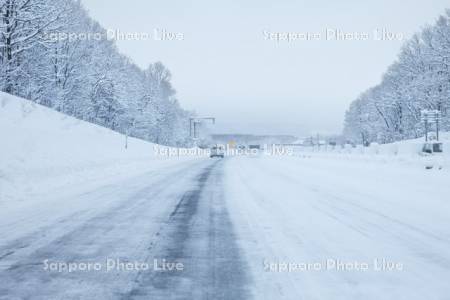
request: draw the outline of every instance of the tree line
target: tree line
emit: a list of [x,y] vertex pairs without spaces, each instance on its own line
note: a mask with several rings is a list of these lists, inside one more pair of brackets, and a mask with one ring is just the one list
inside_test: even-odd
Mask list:
[[142,70],[127,57],[119,53],[113,40],[107,37],[107,31],[101,25],[91,18],[79,0],[0,0],[0,89],[5,92],[28,99],[74,117],[113,129],[119,132],[160,144],[175,146],[183,146],[189,144],[189,119],[193,113],[182,109],[176,97],[176,92],[171,83],[171,73],[161,62],[151,63],[148,68]]
[[450,9],[445,14],[439,17],[435,24],[425,27],[421,32],[417,33],[404,44],[397,59],[388,69],[383,76],[381,83],[362,93],[357,99],[352,102],[345,115],[344,132],[345,137],[355,143],[368,144],[372,142],[385,143],[424,136],[424,127],[421,121],[421,110],[441,110],[442,117],[441,128],[446,131],[450,131]]

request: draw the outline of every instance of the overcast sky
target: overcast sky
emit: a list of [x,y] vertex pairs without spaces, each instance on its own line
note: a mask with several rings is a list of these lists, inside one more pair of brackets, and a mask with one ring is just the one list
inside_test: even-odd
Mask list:
[[[378,83],[384,71],[395,59],[403,42],[398,37],[402,35],[407,38],[428,24],[432,24],[449,6],[448,0],[372,1],[349,0],[345,1],[311,1],[289,0],[279,1],[249,0],[208,1],[166,0],[155,1],[143,0],[111,1],[102,0],[82,0],[92,16],[107,28],[119,30],[123,33],[147,33],[152,36],[143,40],[117,40],[119,49],[141,67],[146,67],[150,62],[161,61],[172,71],[174,86],[183,107],[197,111],[201,116],[214,116],[218,118],[217,132],[226,132],[282,134],[339,133],[342,128],[344,113],[350,102],[366,89]],[[267,33],[282,33],[289,32],[316,35],[316,40],[276,41],[268,38]],[[335,40],[330,30],[327,38],[326,29],[350,33],[357,32],[362,40]],[[183,34],[182,40],[158,40],[161,36],[155,36],[155,30]],[[382,36],[373,33],[377,29],[399,34],[395,40],[374,40]]]

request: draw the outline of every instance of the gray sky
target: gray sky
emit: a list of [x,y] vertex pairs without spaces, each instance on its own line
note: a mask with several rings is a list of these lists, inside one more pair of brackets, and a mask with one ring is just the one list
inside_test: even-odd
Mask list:
[[[345,1],[314,1],[286,0],[282,1],[248,0],[209,1],[165,0],[156,1],[140,0],[115,1],[99,0],[82,0],[91,15],[105,27],[131,33],[149,33],[153,37],[146,40],[119,40],[118,45],[121,52],[129,56],[141,67],[146,67],[150,62],[161,61],[172,71],[174,84],[183,107],[195,110],[201,115],[214,116],[218,118],[217,132],[231,132],[267,134],[285,133],[301,135],[316,132],[339,133],[342,128],[344,113],[349,104],[361,92],[379,82],[384,71],[395,59],[403,42],[398,40],[375,40],[374,29],[383,29],[409,37],[427,24],[431,24],[450,6],[448,0],[372,1],[349,0]],[[276,41],[268,39],[264,32],[320,33],[318,40]],[[368,40],[335,40],[332,36],[326,37],[326,29],[369,34]],[[155,29],[184,34],[183,40],[155,40]]]

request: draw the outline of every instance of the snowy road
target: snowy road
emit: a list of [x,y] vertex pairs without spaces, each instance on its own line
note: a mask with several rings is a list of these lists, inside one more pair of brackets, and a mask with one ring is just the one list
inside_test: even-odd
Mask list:
[[[235,157],[222,160],[189,161],[70,196],[46,204],[43,208],[24,209],[20,215],[11,211],[9,217],[0,218],[0,299],[297,299],[449,299],[450,258],[449,175],[446,170],[429,172],[413,166],[320,158],[280,157]],[[72,263],[72,271],[68,272],[66,263]],[[131,262],[129,270],[123,262]]]
[[[193,299],[205,297],[211,298],[218,293],[225,299],[238,299],[247,297],[244,288],[247,279],[245,273],[231,271],[241,268],[239,253],[223,199],[221,179],[222,162],[206,160],[174,168],[159,175],[151,173],[118,185],[108,186],[81,196],[86,197],[89,204],[55,222],[19,238],[2,244],[0,251],[0,297],[6,299],[68,299],[109,299],[113,298],[130,299],[166,299],[171,297]],[[46,266],[65,266],[64,262],[76,263],[77,271],[60,270],[45,270]],[[181,264],[182,270],[161,271],[164,261],[169,269],[171,264]],[[82,266],[97,263],[101,263],[101,269],[81,270]],[[140,266],[126,269],[118,262],[137,262]],[[108,266],[109,261],[118,261],[116,266]],[[142,269],[145,264],[152,267],[148,270]],[[158,269],[154,268],[156,258]]]
[[[449,299],[450,291],[450,233],[449,172],[426,172],[423,168],[395,162],[356,161],[353,157],[340,159],[332,158],[271,157],[253,158],[238,158],[229,161],[225,168],[227,197],[234,224],[238,224],[240,243],[251,271],[253,286],[259,286],[253,292],[257,299]],[[285,264],[291,264],[291,272],[284,271]]]

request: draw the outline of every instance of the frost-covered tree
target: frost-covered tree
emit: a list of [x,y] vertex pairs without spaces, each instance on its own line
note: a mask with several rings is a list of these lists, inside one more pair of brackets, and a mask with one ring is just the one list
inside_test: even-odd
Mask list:
[[144,71],[118,52],[114,42],[107,39],[106,30],[91,19],[79,0],[0,0],[0,90],[24,97],[62,112],[133,136],[168,145],[180,145],[188,142],[188,120],[191,114],[182,109],[175,98],[175,91],[171,84],[171,72],[160,62],[152,64]]
[[58,1],[54,2],[45,0],[0,0],[0,56],[2,89],[7,92],[12,93],[24,93],[24,88],[23,83],[27,81],[27,64],[34,58],[32,55],[41,41],[46,30],[62,20],[61,17],[63,10]]
[[[442,113],[443,120],[442,129],[450,130],[450,44],[450,9],[445,15],[440,17],[435,25],[426,27],[423,31],[415,35],[404,44],[396,62],[391,65],[384,75],[381,84],[368,90],[352,103],[346,114],[344,131],[347,136],[359,142],[371,142],[375,141],[383,143],[404,139],[420,137],[424,133],[420,118],[420,114],[423,109],[439,109]],[[360,135],[367,137],[361,140]]]

